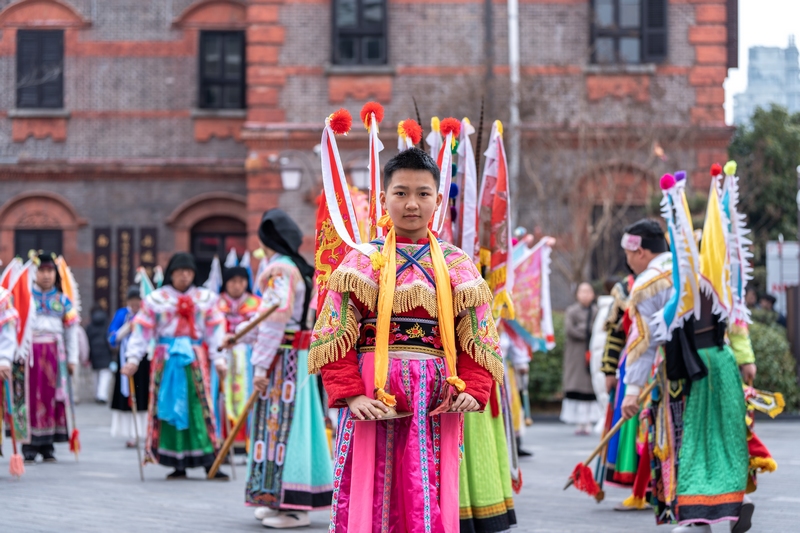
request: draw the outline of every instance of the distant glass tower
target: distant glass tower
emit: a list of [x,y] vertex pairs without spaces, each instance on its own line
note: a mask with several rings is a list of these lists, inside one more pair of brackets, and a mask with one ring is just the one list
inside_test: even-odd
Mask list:
[[800,111],[800,54],[796,45],[794,36],[790,36],[787,48],[757,46],[749,48],[748,83],[746,91],[734,96],[734,121],[737,125],[749,122],[753,114],[758,107],[767,108],[772,104],[777,104],[785,107],[792,113]]

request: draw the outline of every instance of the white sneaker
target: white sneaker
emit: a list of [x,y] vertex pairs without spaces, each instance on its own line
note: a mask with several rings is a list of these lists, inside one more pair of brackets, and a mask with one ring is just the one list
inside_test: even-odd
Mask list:
[[263,527],[278,529],[285,529],[309,526],[310,524],[310,519],[307,512],[297,511],[281,511],[277,516],[265,518],[262,522]]
[[680,526],[672,530],[672,533],[712,533],[711,525],[705,524],[691,524],[684,526]]
[[255,519],[262,522],[265,518],[277,516],[280,511],[266,507],[260,507],[255,509],[254,513]]

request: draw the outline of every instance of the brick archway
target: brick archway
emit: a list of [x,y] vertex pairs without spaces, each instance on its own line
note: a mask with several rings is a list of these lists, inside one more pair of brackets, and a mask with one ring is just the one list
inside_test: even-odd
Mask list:
[[240,221],[245,224],[247,223],[247,200],[245,196],[224,192],[202,194],[192,198],[179,205],[169,216],[166,221],[167,225],[173,229],[174,235],[174,251],[189,251],[191,247],[191,231],[196,224],[206,219],[214,217],[229,217]]
[[69,260],[78,256],[77,239],[77,232],[80,227],[87,225],[87,220],[81,217],[69,201],[58,194],[47,191],[32,191],[16,195],[0,206],[0,258],[6,263],[13,258],[14,250],[14,233],[16,229],[59,229],[63,231],[64,256]]
[[49,27],[66,28],[85,27],[91,25],[90,21],[85,18],[73,7],[67,3],[59,0],[21,0],[4,8],[0,13],[0,27]]
[[247,16],[247,6],[239,0],[199,0],[185,9],[173,22],[173,26],[184,28],[217,28],[232,29],[246,26]]

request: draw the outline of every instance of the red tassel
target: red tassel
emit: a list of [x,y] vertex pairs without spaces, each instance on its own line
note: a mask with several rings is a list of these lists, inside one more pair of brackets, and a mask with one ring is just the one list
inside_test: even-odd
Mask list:
[[457,119],[453,118],[444,118],[440,123],[440,132],[443,137],[447,137],[447,134],[452,133],[454,138],[457,138],[460,132],[461,124]]
[[710,172],[711,176],[714,177],[722,174],[723,170],[722,166],[718,163],[714,163],[711,167]]
[[377,102],[372,101],[366,103],[362,108],[360,115],[362,121],[367,129],[369,129],[370,123],[370,116],[373,112],[375,115],[376,121],[379,125],[382,121],[384,116],[384,109],[382,105]]
[[80,439],[79,435],[79,431],[76,427],[72,432],[69,441],[69,451],[76,455],[80,453],[81,449]]
[[24,462],[23,457],[17,453],[13,453],[10,459],[9,467],[9,471],[10,475],[16,477],[21,477],[25,473]]
[[334,133],[338,135],[348,134],[352,126],[352,117],[348,110],[342,108],[330,115],[329,120],[329,124]]
[[595,480],[591,469],[582,463],[580,463],[575,468],[571,476],[570,476],[573,481],[576,488],[581,491],[586,493],[590,496],[595,497],[599,492],[599,487]]
[[523,484],[522,472],[520,468],[518,471],[518,479],[516,480],[515,481],[512,477],[512,488],[515,493],[515,494],[519,494],[521,491]]
[[414,120],[409,118],[403,121],[403,128],[407,137],[412,141],[412,144],[417,145],[421,140],[423,135],[423,131],[421,126]]

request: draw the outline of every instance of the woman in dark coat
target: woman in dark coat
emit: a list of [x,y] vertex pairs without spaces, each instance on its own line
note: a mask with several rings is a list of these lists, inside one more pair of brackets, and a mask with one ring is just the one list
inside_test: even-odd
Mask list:
[[107,319],[107,314],[100,306],[94,306],[91,312],[91,322],[85,328],[89,344],[89,357],[95,376],[96,387],[95,396],[95,401],[100,404],[108,403],[113,372],[110,368],[112,361],[112,354],[106,337]]
[[578,301],[567,309],[564,315],[566,340],[564,352],[562,389],[564,394],[560,419],[565,423],[577,425],[576,435],[589,435],[593,424],[602,414],[593,389],[587,354],[590,342],[592,325],[597,312],[597,307],[594,302],[595,294],[589,283],[580,283],[576,295]]

